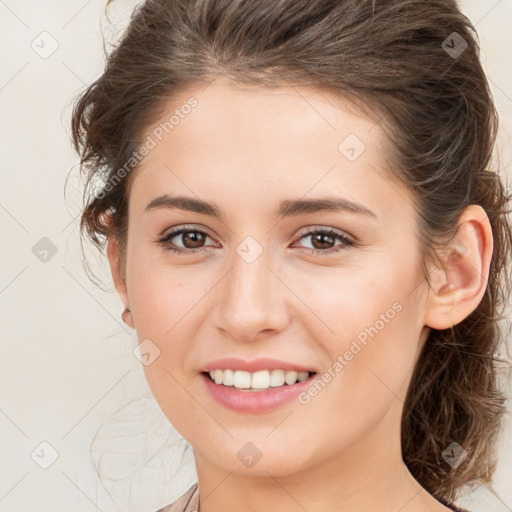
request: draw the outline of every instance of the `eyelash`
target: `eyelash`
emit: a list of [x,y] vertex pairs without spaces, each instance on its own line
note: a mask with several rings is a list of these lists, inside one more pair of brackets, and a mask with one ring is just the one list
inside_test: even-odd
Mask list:
[[[319,234],[330,235],[342,241],[343,245],[324,250],[307,248],[303,247],[297,249],[302,253],[324,255],[330,255],[347,249],[355,245],[355,242],[346,236],[330,228],[324,228],[307,231],[301,234],[297,241],[299,241],[312,235]],[[190,232],[199,233],[208,237],[210,236],[205,232],[195,228],[189,227],[183,227],[169,232],[162,238],[156,241],[163,246],[164,250],[168,250],[180,255],[189,255],[204,251],[204,247],[193,249],[185,249],[171,246],[169,242],[173,238],[179,235]]]

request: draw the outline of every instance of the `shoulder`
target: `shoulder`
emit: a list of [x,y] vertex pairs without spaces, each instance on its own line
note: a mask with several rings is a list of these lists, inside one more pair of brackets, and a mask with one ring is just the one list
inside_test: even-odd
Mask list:
[[190,487],[188,491],[179,498],[173,503],[165,507],[158,510],[157,512],[198,512],[199,499],[198,484],[196,483]]

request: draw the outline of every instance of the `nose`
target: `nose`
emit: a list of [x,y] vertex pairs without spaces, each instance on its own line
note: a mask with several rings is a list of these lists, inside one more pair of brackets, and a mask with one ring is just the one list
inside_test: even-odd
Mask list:
[[219,290],[218,302],[215,318],[216,327],[235,340],[248,341],[270,336],[286,328],[289,321],[289,314],[287,304],[287,288],[276,275],[272,268],[271,254],[265,251],[257,257],[255,261],[248,262],[234,251],[231,269],[223,279],[223,283]]

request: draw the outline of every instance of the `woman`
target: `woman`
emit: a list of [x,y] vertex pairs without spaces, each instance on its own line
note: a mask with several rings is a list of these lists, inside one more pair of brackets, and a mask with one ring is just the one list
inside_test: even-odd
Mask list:
[[489,168],[498,120],[479,58],[474,29],[452,0],[372,2],[368,0],[147,0],[134,11],[129,27],[108,61],[104,74],[79,97],[73,114],[73,137],[88,184],[81,228],[101,250],[106,246],[114,283],[125,308],[122,319],[137,332],[145,375],[156,401],[173,426],[193,447],[198,481],[184,496],[161,511],[304,510],[417,512],[459,510],[453,501],[464,484],[489,482],[495,463],[493,449],[504,411],[504,396],[497,383],[499,332],[497,322],[506,299],[512,234],[504,212],[508,201],[499,175]]

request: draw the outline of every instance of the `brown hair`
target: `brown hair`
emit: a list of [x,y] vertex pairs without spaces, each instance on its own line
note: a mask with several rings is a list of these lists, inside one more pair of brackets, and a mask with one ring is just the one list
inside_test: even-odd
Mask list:
[[[192,85],[210,82],[220,74],[236,83],[268,87],[292,84],[318,87],[348,99],[383,125],[389,142],[391,165],[397,175],[415,194],[418,212],[418,238],[424,263],[455,234],[462,211],[470,204],[481,205],[489,217],[494,237],[494,249],[486,292],[477,309],[463,321],[447,330],[432,330],[417,363],[404,405],[401,430],[403,459],[413,476],[435,497],[452,501],[463,484],[489,483],[496,464],[494,448],[505,409],[503,392],[499,390],[500,336],[499,321],[507,305],[512,237],[506,210],[509,199],[498,174],[489,168],[497,130],[497,115],[479,56],[478,35],[469,20],[458,10],[455,0],[388,0],[147,0],[135,9],[126,32],[108,58],[105,71],[76,101],[72,122],[72,136],[86,180],[81,231],[102,251],[108,235],[118,238],[121,248],[121,269],[125,258],[129,185],[134,173],[109,188],[104,187],[129,160],[142,141],[142,134],[174,95]],[[442,452],[455,441],[469,453],[467,458],[456,470],[443,460]]]

